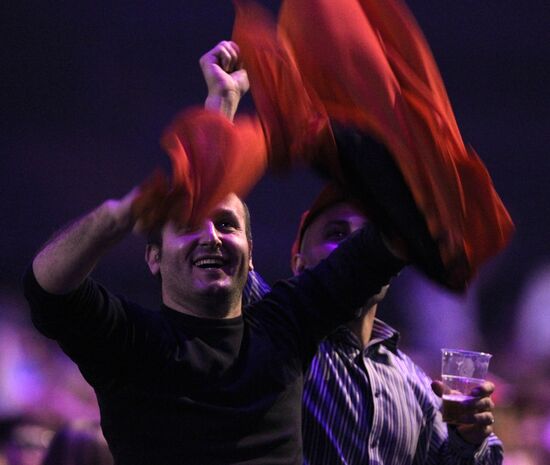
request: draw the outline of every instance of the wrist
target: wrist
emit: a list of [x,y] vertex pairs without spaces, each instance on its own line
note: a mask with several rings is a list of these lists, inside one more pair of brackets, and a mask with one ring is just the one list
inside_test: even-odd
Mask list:
[[95,221],[98,226],[97,230],[102,232],[102,239],[110,243],[115,242],[119,240],[131,231],[135,222],[131,209],[131,205],[123,200],[106,200],[94,211]]
[[232,121],[236,112],[241,96],[238,91],[232,90],[227,90],[220,93],[212,93],[207,96],[205,103],[205,108],[211,110],[222,113]]
[[448,425],[449,442],[449,446],[453,453],[462,457],[466,458],[470,458],[479,453],[484,452],[487,448],[487,438],[480,443],[479,444],[475,444],[466,440],[458,431],[456,426],[452,425]]

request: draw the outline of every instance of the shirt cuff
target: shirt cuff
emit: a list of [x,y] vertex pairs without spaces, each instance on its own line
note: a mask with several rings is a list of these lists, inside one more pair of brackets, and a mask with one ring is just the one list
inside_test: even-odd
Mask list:
[[[465,441],[458,433],[455,426],[448,425],[449,435],[449,448],[452,454],[459,457],[467,459],[474,459],[474,463],[486,463],[490,455],[492,449],[498,449],[502,452],[502,443],[494,433],[487,436],[483,442],[477,446]],[[502,456],[502,453],[501,453],[496,455]],[[488,461],[492,464],[492,459]],[[501,463],[498,461],[494,463]]]
[[475,463],[483,463],[482,459],[488,455],[491,447],[494,446],[502,446],[500,440],[492,433],[479,445],[470,444],[461,437],[456,430],[456,427],[450,425],[448,426],[449,438],[449,447],[453,454],[454,455],[464,458],[475,458]]

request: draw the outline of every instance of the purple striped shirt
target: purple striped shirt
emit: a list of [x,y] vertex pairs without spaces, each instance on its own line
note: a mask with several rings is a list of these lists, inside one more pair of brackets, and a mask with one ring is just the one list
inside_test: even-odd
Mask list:
[[347,328],[341,328],[322,343],[307,373],[303,401],[303,426],[305,465],[354,465],[358,464],[399,465],[415,464],[498,465],[502,463],[503,450],[500,440],[492,434],[477,448],[463,441],[452,428],[448,430],[439,413],[441,401],[431,390],[431,380],[412,360],[397,349],[398,333],[380,320],[375,320],[371,341],[363,350],[359,341]]

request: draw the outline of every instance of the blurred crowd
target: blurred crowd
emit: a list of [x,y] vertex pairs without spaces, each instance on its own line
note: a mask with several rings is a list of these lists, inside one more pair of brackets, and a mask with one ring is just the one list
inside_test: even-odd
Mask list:
[[94,393],[73,363],[64,355],[56,344],[38,334],[30,323],[26,306],[22,298],[3,293],[0,297],[0,465],[112,465],[113,461],[99,425],[99,413]]
[[[501,324],[484,325],[483,314],[487,302],[494,302],[487,282],[477,282],[466,296],[460,297],[448,294],[413,272],[400,276],[386,310],[388,320],[404,334],[402,346],[434,379],[439,377],[439,349],[443,347],[457,347],[488,351],[494,354],[491,364],[491,380],[497,385],[494,397],[496,408],[495,432],[502,439],[505,449],[504,465],[542,465],[550,463],[550,324],[550,264],[533,270],[508,304],[510,314],[502,315]],[[25,302],[16,293],[0,293],[0,465],[109,465],[113,462],[99,426],[99,413],[94,393],[73,363],[64,355],[56,344],[38,334],[31,325]]]

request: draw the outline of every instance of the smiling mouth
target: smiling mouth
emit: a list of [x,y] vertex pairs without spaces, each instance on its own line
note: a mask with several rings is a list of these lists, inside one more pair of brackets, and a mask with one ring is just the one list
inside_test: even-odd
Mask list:
[[204,258],[201,258],[193,262],[193,265],[202,269],[218,269],[223,267],[227,263],[224,259],[220,257],[208,257]]

